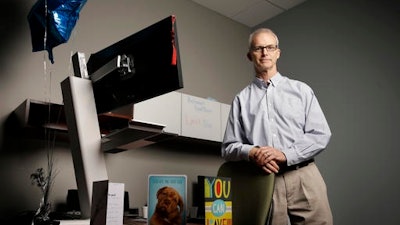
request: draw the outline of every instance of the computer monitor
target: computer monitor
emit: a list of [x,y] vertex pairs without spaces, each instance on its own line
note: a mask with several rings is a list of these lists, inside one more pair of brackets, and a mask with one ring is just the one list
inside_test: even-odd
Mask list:
[[87,63],[87,68],[89,76],[93,83],[93,89],[97,112],[99,114],[115,110],[124,106],[137,103],[184,87],[182,77],[176,23],[176,18],[172,15],[100,51],[91,55]]

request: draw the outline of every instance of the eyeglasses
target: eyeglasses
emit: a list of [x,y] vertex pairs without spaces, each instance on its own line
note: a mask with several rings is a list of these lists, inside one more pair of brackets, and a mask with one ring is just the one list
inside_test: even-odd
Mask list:
[[275,52],[273,51],[277,50],[278,46],[276,45],[269,45],[265,46],[256,46],[251,48],[251,49],[253,52],[262,53],[265,48],[267,52]]

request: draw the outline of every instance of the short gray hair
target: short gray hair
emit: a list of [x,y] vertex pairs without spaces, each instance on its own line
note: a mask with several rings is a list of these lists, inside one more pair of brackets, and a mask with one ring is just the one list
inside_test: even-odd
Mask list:
[[276,41],[276,44],[279,49],[279,40],[277,36],[271,29],[267,28],[260,28],[258,29],[257,29],[250,34],[248,43],[249,45],[249,49],[253,48],[252,47],[252,45],[253,37],[258,34],[263,33],[267,33],[271,34],[275,37]]

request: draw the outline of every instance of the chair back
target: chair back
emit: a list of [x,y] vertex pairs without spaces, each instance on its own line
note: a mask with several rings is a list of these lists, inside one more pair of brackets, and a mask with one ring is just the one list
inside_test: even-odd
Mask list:
[[274,187],[274,183],[275,175],[266,173],[259,167],[253,163],[248,161],[228,161],[221,165],[218,171],[218,176],[227,177],[231,177],[232,203],[232,213],[233,225],[267,225],[271,218],[272,202],[272,198]]

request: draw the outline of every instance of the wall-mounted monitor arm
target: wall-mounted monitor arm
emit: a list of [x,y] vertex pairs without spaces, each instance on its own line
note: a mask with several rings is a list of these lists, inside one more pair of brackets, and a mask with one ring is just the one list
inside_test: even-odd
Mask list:
[[92,86],[92,81],[78,77],[70,76],[61,83],[66,117],[71,147],[71,151],[73,160],[78,191],[82,219],[89,218],[91,214],[92,186],[94,181],[104,180],[108,180],[104,154],[101,150],[101,137]]
[[108,75],[113,73],[117,73],[121,79],[121,80],[125,80],[135,75],[134,61],[133,56],[122,54],[123,55],[118,55],[96,71],[92,73],[90,78],[92,82],[96,82],[100,80]]

